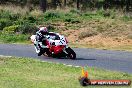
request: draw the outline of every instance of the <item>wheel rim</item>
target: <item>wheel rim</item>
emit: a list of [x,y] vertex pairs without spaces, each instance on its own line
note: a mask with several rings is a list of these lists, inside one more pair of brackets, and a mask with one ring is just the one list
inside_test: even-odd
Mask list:
[[73,58],[74,57],[73,54],[70,54],[70,58]]

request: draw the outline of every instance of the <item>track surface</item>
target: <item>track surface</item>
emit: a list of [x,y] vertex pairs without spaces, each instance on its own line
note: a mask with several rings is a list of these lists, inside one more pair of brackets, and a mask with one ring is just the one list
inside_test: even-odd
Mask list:
[[110,70],[119,71],[128,73],[132,73],[132,52],[119,51],[105,50],[92,49],[88,49],[74,48],[74,52],[75,51],[77,55],[77,59],[76,60],[64,59],[60,59],[45,57],[44,56],[38,57],[35,52],[34,46],[30,45],[25,45],[9,44],[0,44],[0,55],[14,56],[23,57],[27,57],[36,58],[46,61],[53,62],[62,63],[70,65],[79,66],[90,66],[90,67],[92,66],[100,68],[102,68]]

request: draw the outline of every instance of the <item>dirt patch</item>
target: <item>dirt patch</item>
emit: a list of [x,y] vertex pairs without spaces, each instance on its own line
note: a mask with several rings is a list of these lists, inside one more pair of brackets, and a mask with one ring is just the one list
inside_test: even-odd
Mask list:
[[82,31],[78,30],[66,30],[60,33],[63,34],[67,37],[67,38],[69,42],[73,42],[78,41],[78,34]]
[[90,37],[84,38],[84,39],[79,41],[79,43],[88,44],[102,47],[114,47],[128,45],[132,45],[132,39],[124,39],[123,37],[119,37],[118,39],[118,37],[114,38],[110,37],[102,37],[101,35],[97,35],[97,36]]
[[66,35],[67,33],[67,38],[69,42],[69,43],[81,45],[87,46],[91,46],[97,48],[101,47],[101,48],[103,47],[106,48],[104,47],[111,48],[123,46],[132,45],[132,39],[127,39],[124,37],[105,37],[101,35],[103,34],[99,34],[94,36],[88,37],[84,37],[86,38],[80,39],[78,37],[80,32],[81,34],[81,32],[85,30],[67,30],[62,33]]
[[[68,28],[66,24],[64,23],[59,23],[59,27],[57,24],[58,29],[60,30],[61,34],[64,34],[67,38],[70,43],[79,45],[88,46],[96,48],[104,47],[109,48],[116,48],[114,47],[122,48],[122,46],[129,46],[131,47],[132,45],[132,21],[126,22],[120,21],[122,20],[108,19],[101,19],[99,20],[95,19],[97,20],[92,20],[85,22],[87,21],[83,21],[79,27],[77,28],[79,29],[74,29]],[[69,26],[74,26],[78,24],[76,24],[72,24]],[[128,48],[130,47],[126,47]]]
[[120,37],[123,36],[127,37],[128,35],[131,36],[132,34],[132,21],[128,22],[124,22],[119,20],[106,19],[103,19],[99,20],[94,20],[87,22],[83,22],[83,25],[87,25],[84,27],[88,29],[90,28],[91,30],[95,30],[100,33],[103,35],[101,36],[114,37],[112,36],[116,37]]

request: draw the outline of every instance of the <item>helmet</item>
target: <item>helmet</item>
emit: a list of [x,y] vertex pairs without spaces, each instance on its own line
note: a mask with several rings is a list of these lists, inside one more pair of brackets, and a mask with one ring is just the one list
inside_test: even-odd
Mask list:
[[41,27],[40,26],[39,31],[41,34],[45,34],[49,32],[48,31],[47,27]]

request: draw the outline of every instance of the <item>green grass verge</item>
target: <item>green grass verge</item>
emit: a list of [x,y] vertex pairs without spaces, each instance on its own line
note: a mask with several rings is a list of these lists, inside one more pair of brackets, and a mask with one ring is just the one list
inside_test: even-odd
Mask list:
[[[78,81],[78,78],[81,74],[81,68],[69,67],[61,64],[57,64],[53,63],[43,62],[39,60],[37,60],[26,58],[7,57],[0,57],[0,88],[81,88],[81,87]],[[132,74],[131,74],[116,72],[105,70],[94,68],[88,67],[86,68],[89,73],[89,78],[92,79],[128,79],[132,80]],[[131,88],[132,86],[89,86],[88,88],[126,88]]]
[[0,34],[0,42],[3,43],[21,43],[25,44],[29,43],[29,41],[30,35],[26,35],[22,34],[17,35],[13,34],[15,35],[10,35]]

